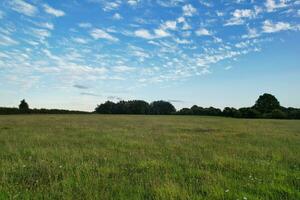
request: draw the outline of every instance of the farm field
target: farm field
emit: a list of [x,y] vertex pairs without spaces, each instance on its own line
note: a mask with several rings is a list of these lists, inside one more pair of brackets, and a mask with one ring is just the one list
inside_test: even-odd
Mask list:
[[18,115],[16,116],[0,116],[0,199],[157,199],[237,199],[241,200],[264,199],[282,199],[296,200],[300,199],[300,120],[258,120],[189,116],[144,116],[112,115]]

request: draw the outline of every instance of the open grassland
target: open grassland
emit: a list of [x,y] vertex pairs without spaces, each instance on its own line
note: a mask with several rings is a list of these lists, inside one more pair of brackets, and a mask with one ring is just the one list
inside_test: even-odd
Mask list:
[[251,120],[207,117],[189,116],[136,116],[82,115],[21,115],[17,116],[0,116],[0,199],[157,199],[279,199],[300,200],[300,121],[270,120]]

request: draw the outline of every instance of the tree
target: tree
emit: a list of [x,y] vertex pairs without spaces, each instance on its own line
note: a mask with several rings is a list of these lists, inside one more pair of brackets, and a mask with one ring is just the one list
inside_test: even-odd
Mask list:
[[243,118],[259,118],[261,117],[261,113],[255,109],[251,108],[241,108],[239,109],[240,115]]
[[120,101],[115,105],[115,109],[114,109],[116,114],[129,114],[128,105],[129,104],[125,101]]
[[191,111],[193,115],[204,115],[204,108],[200,107],[196,105],[195,105],[191,107]]
[[175,113],[176,111],[175,107],[169,102],[163,101],[155,101],[150,104],[150,112],[151,114],[162,115],[167,115]]
[[287,114],[282,111],[283,110],[276,109],[272,111],[270,115],[271,118],[276,119],[283,119],[287,118]]
[[131,114],[148,114],[150,109],[150,107],[148,103],[144,101],[140,100],[132,100],[134,101],[129,101],[127,102],[128,106],[128,112]]
[[115,111],[116,106],[115,106],[116,104],[115,103],[110,101],[106,101],[105,103],[97,106],[95,110],[96,113],[105,114],[115,114],[114,109]]
[[239,117],[239,115],[240,115],[238,110],[234,108],[226,107],[225,107],[223,111],[223,116],[230,117]]
[[25,113],[29,111],[29,106],[27,102],[26,102],[24,98],[20,103],[19,108],[20,111]]
[[179,115],[193,115],[194,114],[191,109],[187,108],[183,108],[176,113]]
[[270,94],[264,93],[266,94],[261,95],[258,99],[253,107],[253,108],[262,113],[269,113],[276,109],[280,109],[280,104],[276,97]]
[[222,112],[220,109],[212,107],[208,107],[210,108],[205,108],[204,113],[206,114],[204,115],[213,116],[221,116]]

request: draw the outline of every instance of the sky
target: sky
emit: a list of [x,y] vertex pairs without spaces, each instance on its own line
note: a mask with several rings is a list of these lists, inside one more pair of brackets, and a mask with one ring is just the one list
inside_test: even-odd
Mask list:
[[148,101],[165,100],[172,102],[178,109],[196,104],[205,107],[212,106],[222,108],[229,106],[240,108],[253,105],[258,96],[264,93],[274,94],[284,106],[300,107],[300,0],[219,0],[215,1],[201,0],[63,0],[1,0],[0,5],[0,106],[16,107],[24,97],[32,108],[56,108],[91,111],[99,104],[109,100],[113,101],[139,99]]

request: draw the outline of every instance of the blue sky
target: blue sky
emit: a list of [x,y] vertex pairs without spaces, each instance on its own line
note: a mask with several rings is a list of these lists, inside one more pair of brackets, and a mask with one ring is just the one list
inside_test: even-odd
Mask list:
[[20,100],[24,98],[28,101],[31,107],[58,108],[85,110],[93,110],[96,105],[107,100],[113,101],[135,99],[150,101],[163,99],[171,101],[177,108],[188,107],[193,105],[222,107],[227,106],[241,107],[253,105],[258,96],[266,91],[277,96],[283,106],[300,107],[300,0],[236,0],[232,1],[184,0],[69,0],[62,1],[46,0],[1,0],[0,8],[0,106],[17,106]]

